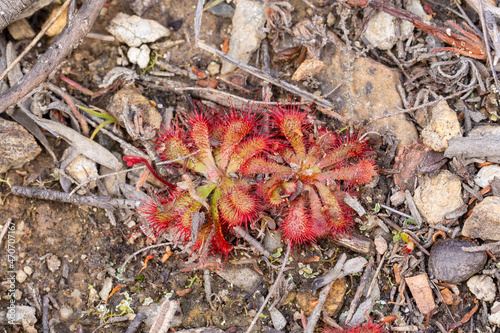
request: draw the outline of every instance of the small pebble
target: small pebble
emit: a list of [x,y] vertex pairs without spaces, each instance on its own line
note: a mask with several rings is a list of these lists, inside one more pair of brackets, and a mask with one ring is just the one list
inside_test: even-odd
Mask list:
[[27,275],[31,276],[32,272],[33,274],[33,270],[30,266],[26,266],[22,268],[24,269],[23,270]]
[[22,270],[18,270],[16,274],[16,278],[17,282],[22,283],[27,279],[28,275]]
[[58,270],[61,265],[61,261],[54,255],[50,255],[47,259],[47,263],[48,269],[52,272],[54,272]]
[[65,321],[69,319],[72,316],[73,312],[72,308],[67,306],[62,306],[59,312],[61,317],[61,320]]
[[467,281],[467,285],[469,289],[479,300],[483,300],[487,302],[491,302],[495,299],[496,291],[496,286],[492,278],[488,276],[484,275],[477,275],[472,277]]
[[212,76],[216,75],[220,73],[220,64],[219,64],[215,62],[211,62],[207,67],[207,69],[208,73]]
[[23,293],[19,289],[15,289],[17,290],[14,293],[14,299],[19,301],[22,297]]
[[473,242],[465,240],[464,239],[439,239],[432,247],[429,259],[429,269],[433,277],[443,282],[455,284],[463,282],[482,269],[486,263],[487,257],[486,252],[464,252],[461,247],[471,247],[476,246]]
[[489,322],[495,325],[500,326],[500,302],[496,301],[491,308],[489,317],[488,318]]

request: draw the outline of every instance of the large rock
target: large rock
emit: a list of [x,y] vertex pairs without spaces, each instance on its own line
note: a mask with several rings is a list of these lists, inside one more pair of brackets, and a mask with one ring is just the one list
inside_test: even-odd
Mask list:
[[15,168],[20,167],[24,164],[34,159],[41,151],[41,149],[38,145],[33,136],[20,125],[14,122],[8,121],[0,118],[0,173],[4,173],[11,168]]
[[429,259],[429,271],[433,277],[443,282],[456,284],[464,281],[482,269],[486,263],[487,257],[486,252],[467,252],[462,250],[463,247],[472,247],[476,246],[473,242],[465,240],[447,238],[439,240],[432,246]]
[[139,47],[141,44],[153,42],[163,37],[168,37],[170,34],[170,30],[155,21],[151,20],[143,19],[135,15],[130,16],[124,13],[118,13],[109,25],[108,30],[118,41],[126,43],[130,47]]
[[484,240],[489,240],[500,241],[500,197],[495,196],[491,196],[486,198],[475,207],[469,218],[465,221],[462,233],[464,236],[474,238],[480,238]]
[[441,223],[447,215],[461,208],[464,204],[461,194],[461,183],[460,179],[447,170],[442,170],[439,174],[432,178],[427,175],[423,176],[420,182],[420,186],[415,190],[414,197],[414,201],[423,218],[431,225]]
[[[248,63],[252,55],[259,47],[261,42],[265,37],[264,26],[266,22],[265,7],[264,3],[259,1],[239,0],[237,3],[232,22],[233,22],[233,26],[229,46],[228,54],[244,63]],[[221,73],[225,74],[232,71],[237,67],[227,62],[223,62]]]
[[449,107],[446,101],[441,101],[431,109],[432,117],[427,127],[422,131],[423,143],[435,151],[443,152],[448,146],[448,140],[456,136],[462,136],[461,128],[457,116],[456,112]]
[[[395,136],[399,141],[399,145],[402,146],[410,144],[418,139],[418,134],[416,128],[401,112],[402,102],[396,88],[400,81],[400,73],[371,59],[362,57],[355,59],[355,55],[351,52],[346,53],[342,50],[345,46],[340,39],[333,34],[329,34],[330,39],[333,40],[333,44],[327,44],[321,53],[326,56],[321,59],[325,64],[325,68],[315,77],[322,83],[320,88],[323,95],[329,94],[328,99],[333,102],[337,110],[343,111],[346,117],[353,118],[355,122],[368,123],[367,129],[375,131],[383,135],[389,133]],[[351,76],[349,66],[352,62],[352,74]]]

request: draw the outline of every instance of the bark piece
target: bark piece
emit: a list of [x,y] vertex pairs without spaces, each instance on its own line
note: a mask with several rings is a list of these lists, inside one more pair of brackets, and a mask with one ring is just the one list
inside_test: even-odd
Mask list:
[[405,278],[406,282],[414,298],[418,308],[422,314],[426,315],[430,313],[436,306],[427,276],[425,273],[416,276]]

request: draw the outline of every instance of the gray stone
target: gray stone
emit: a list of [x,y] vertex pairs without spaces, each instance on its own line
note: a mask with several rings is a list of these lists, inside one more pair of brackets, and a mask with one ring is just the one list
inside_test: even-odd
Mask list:
[[486,252],[464,252],[461,247],[475,247],[474,243],[470,241],[457,239],[449,239],[439,239],[432,247],[429,259],[429,271],[433,277],[443,282],[456,284],[463,282],[482,269],[486,263],[487,257]]
[[208,73],[212,76],[214,76],[220,73],[220,68],[221,68],[220,64],[219,64],[215,62],[211,62],[207,67],[207,69]]
[[261,278],[259,274],[254,270],[247,267],[236,266],[230,264],[226,264],[224,269],[216,272],[222,278],[228,282],[241,289],[247,292],[252,291],[259,283]]
[[[237,2],[234,15],[232,21],[233,25],[229,47],[228,54],[244,63],[248,63],[252,55],[260,46],[261,42],[266,36],[264,30],[264,26],[266,22],[265,7],[264,3],[259,1],[241,0]],[[223,62],[221,73],[226,74],[234,70],[237,67],[227,62]]]
[[124,13],[118,13],[112,21],[107,29],[118,41],[126,43],[129,47],[137,47],[144,43],[154,42],[160,38],[170,36],[170,30],[155,21],[151,20],[143,19],[135,15],[131,16]]
[[271,253],[275,253],[278,248],[283,248],[282,238],[282,234],[281,231],[273,230],[269,230],[265,232],[265,234],[263,242],[263,247],[268,251]]
[[[364,34],[364,36],[369,43],[381,50],[388,50],[392,48],[399,38],[404,40],[410,37],[413,31],[413,24],[407,21],[397,19],[396,17],[382,11],[379,11],[368,20]],[[430,22],[431,16],[426,14],[419,0],[411,0],[409,1],[405,1],[405,6],[406,10],[422,18],[426,22]],[[396,36],[396,26],[400,24],[400,37]]]
[[[7,317],[9,321],[11,320],[16,323],[21,323],[25,333],[38,333],[34,326],[37,321],[36,314],[36,310],[34,307],[26,306],[15,306],[13,314],[14,314],[13,318]],[[1,323],[7,326],[7,322]]]
[[26,274],[30,276],[33,273],[33,269],[29,266],[25,266],[24,265],[23,270]]
[[273,326],[276,330],[280,330],[280,331],[286,326],[287,322],[286,318],[285,318],[281,312],[274,307],[273,307],[269,310],[271,317],[271,321],[272,319]]
[[423,143],[435,151],[442,152],[448,147],[448,140],[457,136],[462,136],[461,128],[458,119],[456,112],[449,107],[446,101],[441,101],[431,109],[431,119],[428,125],[424,129],[421,134],[423,139]]
[[495,196],[485,197],[483,201],[476,205],[472,213],[465,222],[462,232],[463,236],[474,238],[480,238],[484,240],[489,240],[500,241],[500,197]]
[[482,275],[477,275],[472,277],[467,281],[467,285],[472,294],[473,294],[480,300],[491,302],[495,299],[496,291],[496,286],[493,280],[490,276]]
[[398,39],[396,35],[396,25],[401,23],[400,27],[401,31],[401,35],[403,39],[407,39],[412,34],[413,26],[410,22],[399,20],[394,16],[382,11],[379,11],[368,20],[364,34],[364,36],[371,45],[381,50],[389,50],[394,46]]
[[229,18],[233,17],[235,10],[233,6],[224,1],[222,1],[222,2],[208,9],[208,12],[220,17]]
[[73,307],[73,308],[78,309],[83,305],[83,302],[81,298],[82,294],[80,290],[78,289],[74,289],[70,296],[69,304]]
[[464,203],[462,199],[461,192],[462,187],[460,179],[447,170],[442,170],[439,174],[432,178],[425,174],[420,180],[420,186],[415,190],[414,197],[414,202],[423,218],[431,225],[441,223],[445,218],[445,216],[459,209]]
[[8,121],[0,118],[0,173],[4,173],[11,168],[17,168],[34,159],[41,151],[41,149],[36,142],[33,136],[20,125],[14,122]]

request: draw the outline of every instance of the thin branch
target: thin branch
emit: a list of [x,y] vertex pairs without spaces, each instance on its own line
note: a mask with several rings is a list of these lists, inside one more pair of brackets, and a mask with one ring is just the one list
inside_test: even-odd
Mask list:
[[234,227],[233,230],[236,234],[238,236],[242,238],[249,243],[254,247],[263,255],[267,258],[271,257],[271,253],[264,248],[259,242],[252,237],[241,227]]
[[62,14],[67,7],[68,7],[72,0],[67,0],[59,9],[55,15],[46,25],[35,37],[30,43],[16,59],[6,68],[0,76],[0,81],[2,81],[5,77],[22,59],[38,42],[45,34],[46,32],[53,24]]
[[384,263],[384,261],[386,257],[389,252],[387,250],[382,257],[380,262],[375,273],[372,281],[367,292],[366,298],[369,298],[372,292],[379,275],[381,269]]
[[[299,88],[287,82],[277,78],[275,78],[253,66],[244,63],[234,58],[211,46],[202,41],[198,41],[198,47],[215,55],[231,63],[241,69],[259,78],[282,88],[296,95],[300,96],[304,99],[312,102],[326,109],[334,109],[334,105],[330,102],[322,98],[319,98],[315,95]],[[343,122],[348,122],[347,118],[335,112],[331,112],[328,114]]]
[[333,280],[321,290],[318,300],[319,302],[314,308],[312,312],[307,321],[307,325],[304,330],[304,333],[313,333],[315,329],[317,322],[318,321],[323,307],[325,303],[331,289],[333,285],[338,278],[342,276],[342,270],[347,258],[347,254],[343,253],[336,264],[333,270],[336,274],[337,278]]
[[246,333],[250,333],[251,332],[253,327],[256,323],[264,309],[267,304],[277,288],[279,284],[288,260],[291,250],[291,244],[289,243],[287,247],[287,250],[281,267],[277,277],[268,294],[256,315],[254,317],[250,325],[246,331]]
[[349,323],[353,316],[356,308],[362,295],[365,288],[365,286],[374,263],[373,256],[372,256],[369,263],[366,267],[359,284],[355,294],[354,298],[351,302],[345,322]]
[[40,85],[57,67],[69,54],[75,48],[79,45],[85,36],[90,30],[106,0],[86,0],[77,12],[72,22],[69,22],[62,32],[58,36],[45,53],[40,56],[35,64],[27,74],[13,86],[8,90],[0,95],[0,113],[4,112],[7,108],[19,102],[36,87]]
[[68,193],[29,187],[17,186],[12,186],[12,195],[41,199],[81,205],[87,205],[104,209],[123,208],[135,209],[141,202],[137,200],[113,198],[108,196],[91,196],[71,195]]
[[[500,91],[499,81],[498,80],[498,76],[495,68],[495,64],[493,61],[491,54],[490,44],[488,40],[488,31],[486,27],[486,21],[484,15],[483,4],[483,0],[478,1],[479,5],[479,9],[478,13],[480,18],[482,30],[483,30],[483,36],[486,48],[486,51],[491,70],[492,70],[492,74],[496,85],[497,91]],[[495,29],[499,29],[496,26],[495,24]]]

